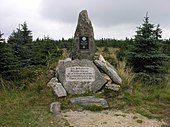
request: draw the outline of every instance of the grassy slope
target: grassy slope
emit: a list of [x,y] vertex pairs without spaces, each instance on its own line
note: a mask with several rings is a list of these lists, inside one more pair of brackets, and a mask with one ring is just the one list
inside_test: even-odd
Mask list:
[[[26,126],[33,127],[45,127],[49,126],[54,127],[52,126],[59,127],[65,127],[70,126],[66,120],[59,118],[57,118],[49,111],[50,103],[57,100],[62,102],[62,106],[64,109],[71,108],[76,108],[69,104],[68,100],[71,96],[59,100],[52,94],[51,90],[46,87],[46,84],[49,79],[46,76],[45,70],[41,75],[39,75],[33,84],[25,90],[0,90],[0,127],[28,127]],[[133,75],[130,68],[125,68],[125,63],[118,63],[119,66],[117,66],[120,74],[124,81],[121,92],[120,93],[116,93],[105,89],[101,94],[96,96],[102,96],[108,100],[111,108],[116,109],[120,109],[132,112],[137,112],[146,116],[149,118],[157,118],[159,119],[164,118],[170,122],[170,84],[167,84],[167,87],[163,88],[159,88],[147,87],[142,86],[141,82],[133,82]],[[110,49],[98,48],[98,54],[104,54],[104,57],[112,62],[111,59],[115,61],[115,56],[117,49],[108,48]],[[129,94],[125,92],[129,87],[129,86],[133,86],[133,93]],[[107,53],[102,52],[105,50]]]
[[[117,61],[116,56],[118,49],[111,48],[105,49],[107,48],[99,48],[98,51],[101,55],[102,53],[109,62],[115,61],[117,68],[118,71],[120,75],[123,80],[122,88],[120,93],[114,93],[111,91],[106,91],[104,95],[109,101],[112,108],[122,109],[128,111],[132,112],[134,111],[139,113],[149,118],[156,118],[160,120],[163,119],[167,121],[170,125],[170,78],[169,80],[164,82],[163,85],[165,87],[158,87],[157,85],[149,86],[146,84],[142,84],[142,82],[140,81],[134,81],[133,79],[135,75],[132,73],[132,69],[131,68],[127,68],[126,65],[125,61],[119,62],[121,61]],[[129,88],[133,87],[132,95],[127,92]],[[122,97],[120,96],[125,95]]]
[[[53,94],[49,88],[47,88],[46,84],[50,79],[47,69],[43,67],[38,67],[36,68],[32,68],[32,70],[28,69],[24,70],[22,74],[25,75],[30,75],[31,73],[31,77],[26,79],[26,80],[19,82],[19,84],[24,84],[19,86],[19,88],[10,89],[6,89],[9,87],[6,87],[2,90],[0,90],[0,127],[49,127],[47,126],[54,127],[67,127],[67,125],[69,125],[67,121],[63,119],[55,117],[55,115],[50,112],[50,104],[56,100],[55,96]],[[12,84],[11,83],[4,81],[4,86],[8,86]],[[31,82],[29,80],[33,81],[33,83],[29,83]],[[29,85],[26,87],[25,89],[25,85]]]
[[50,90],[46,89],[43,89],[42,91],[38,93],[37,91],[31,90],[19,91],[19,90],[1,91],[0,96],[0,127],[47,127],[47,126],[54,127],[54,126],[61,127],[65,126],[65,123],[67,126],[67,121],[66,121],[62,119],[57,119],[53,114],[49,112],[50,103],[54,101],[55,101],[55,99]]

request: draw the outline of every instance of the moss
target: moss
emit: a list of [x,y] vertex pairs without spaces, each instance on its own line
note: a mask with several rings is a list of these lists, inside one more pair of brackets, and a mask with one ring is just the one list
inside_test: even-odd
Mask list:
[[88,110],[96,112],[98,111],[102,111],[104,109],[100,106],[93,105],[89,106],[83,106],[84,111],[85,110]]
[[144,121],[140,120],[135,121],[138,123],[144,123],[142,122]]

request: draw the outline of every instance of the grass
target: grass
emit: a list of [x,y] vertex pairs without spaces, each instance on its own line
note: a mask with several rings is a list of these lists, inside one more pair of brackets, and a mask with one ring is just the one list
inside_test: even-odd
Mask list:
[[28,85],[25,87],[17,87],[19,88],[14,87],[11,89],[8,88],[10,83],[3,81],[4,87],[4,88],[0,90],[0,127],[49,127],[47,126],[54,127],[61,127],[66,126],[64,127],[69,127],[69,123],[65,120],[61,118],[56,116],[50,112],[50,105],[51,103],[56,101],[56,97],[52,94],[51,90],[47,88],[46,84],[49,80],[49,76],[48,76],[46,68],[43,67],[41,68],[38,67],[36,71],[33,67],[32,73],[31,71],[31,67],[29,70],[25,70],[25,74],[23,75],[27,75],[30,73],[36,74],[37,72],[37,76],[31,77],[31,81],[26,80],[25,79],[24,84]]
[[[13,82],[7,82],[3,81],[3,89],[0,90],[0,127],[45,127],[52,126],[59,127],[70,127],[69,123],[64,119],[57,117],[51,113],[49,109],[52,102],[57,101],[61,102],[61,108],[66,111],[70,109],[75,110],[85,110],[100,111],[101,109],[97,107],[82,107],[78,105],[72,105],[69,100],[70,98],[78,96],[88,96],[93,95],[99,97],[106,98],[110,106],[110,109],[114,109],[123,110],[129,112],[136,112],[141,114],[149,118],[157,118],[158,120],[167,118],[167,121],[170,125],[170,113],[169,115],[170,109],[170,81],[164,82],[164,87],[160,87],[150,86],[144,84],[140,81],[134,81],[134,74],[132,73],[132,69],[127,67],[125,61],[121,62],[116,62],[118,72],[123,80],[123,84],[122,84],[120,92],[114,92],[108,89],[104,89],[98,93],[87,93],[80,95],[68,95],[67,97],[59,99],[52,94],[51,90],[46,87],[46,83],[50,80],[44,68],[38,68],[33,70],[35,75],[31,80],[25,80],[22,86],[17,89],[10,89],[5,86],[13,85]],[[114,55],[114,58],[111,53],[117,53],[118,49],[114,49],[110,48],[106,49],[109,54],[105,54],[106,58],[110,60],[112,58],[116,59]],[[26,76],[32,74],[31,70],[29,70],[29,73],[25,72],[24,75]],[[99,53],[103,53],[104,48],[98,48]],[[125,91],[130,88],[132,88],[132,92],[131,94]],[[165,127],[169,127],[169,125],[162,125]],[[22,87],[26,85],[29,84],[27,87]],[[64,56],[65,57],[67,56],[67,52]],[[139,123],[142,121],[136,121]]]
[[55,117],[49,110],[50,104],[51,102],[55,101],[55,100],[54,96],[47,90],[45,89],[39,93],[35,92],[37,91],[28,91],[30,90],[22,91],[18,90],[2,91],[0,93],[0,127],[15,127],[13,126],[20,127],[46,127],[50,125],[52,127],[63,127],[67,122],[67,121],[60,118]]
[[170,125],[163,125],[160,127],[170,127]]
[[104,109],[100,106],[93,105],[89,106],[83,106],[83,110],[89,110],[95,112],[102,111]]
[[[132,70],[133,69],[126,66],[126,62],[125,60],[123,61],[117,61],[116,67],[120,76],[123,80],[123,82],[121,86],[121,90],[119,93],[110,91],[108,90],[105,91],[104,95],[107,99],[111,108],[124,110],[128,111],[133,112],[133,111],[141,114],[149,118],[155,118],[159,120],[167,118],[170,118],[170,114],[166,112],[170,112],[170,81],[169,77],[168,80],[162,83],[162,86],[153,85],[151,86],[144,84],[140,81],[134,80],[135,75],[132,71]],[[128,89],[132,89],[132,93],[126,92]],[[170,119],[168,119],[167,122],[170,123]]]
[[132,86],[133,84],[133,82],[135,75],[136,74],[132,73],[132,68],[127,67],[126,62],[124,61],[119,61],[117,64],[117,69],[119,73],[119,74],[121,77],[123,81],[122,87],[124,88],[128,88]]

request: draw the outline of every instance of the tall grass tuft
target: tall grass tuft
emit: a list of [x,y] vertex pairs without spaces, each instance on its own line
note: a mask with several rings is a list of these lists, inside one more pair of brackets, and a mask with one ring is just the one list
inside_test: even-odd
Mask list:
[[118,61],[117,65],[117,69],[119,74],[121,77],[123,81],[123,87],[129,87],[133,84],[133,80],[135,76],[136,75],[132,72],[132,68],[127,66],[125,59],[124,61]]

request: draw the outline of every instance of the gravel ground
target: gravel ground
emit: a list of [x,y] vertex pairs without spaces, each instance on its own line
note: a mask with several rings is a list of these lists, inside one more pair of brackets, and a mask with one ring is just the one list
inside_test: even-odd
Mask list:
[[124,113],[121,111],[111,111],[105,110],[107,111],[98,112],[84,111],[78,112],[80,111],[71,111],[63,113],[62,114],[63,117],[68,121],[71,126],[78,127],[162,127],[160,126],[166,123],[153,119],[149,119],[139,114],[128,113]]

